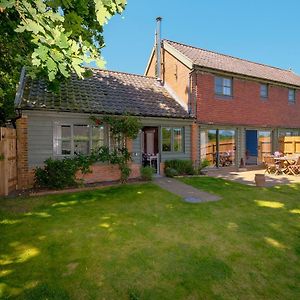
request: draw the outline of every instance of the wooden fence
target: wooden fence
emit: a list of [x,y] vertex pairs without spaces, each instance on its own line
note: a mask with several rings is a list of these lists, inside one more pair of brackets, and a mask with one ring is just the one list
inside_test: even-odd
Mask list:
[[286,155],[291,155],[296,153],[300,154],[300,136],[285,136],[279,138],[279,151],[285,154]]
[[0,127],[0,196],[5,196],[17,189],[17,163],[16,134],[16,130],[11,128],[4,128]]

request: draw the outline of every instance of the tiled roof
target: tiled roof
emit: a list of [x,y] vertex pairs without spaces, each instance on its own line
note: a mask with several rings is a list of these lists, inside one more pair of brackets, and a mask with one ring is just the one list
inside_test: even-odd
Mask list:
[[227,72],[234,73],[267,80],[288,84],[298,86],[300,86],[300,77],[291,71],[278,68],[234,57],[227,55],[221,54],[203,49],[194,47],[176,42],[167,40],[163,40],[170,45],[179,52],[193,64],[199,66],[220,70]]
[[42,81],[33,81],[26,77],[25,86],[20,106],[23,109],[53,111],[64,111],[88,113],[120,114],[127,113],[138,116],[166,117],[181,118],[190,118],[185,109],[179,104],[155,78],[119,72],[95,69],[92,69],[93,76],[80,80],[74,75],[66,82],[61,84],[59,93],[55,94],[47,90],[46,84]]

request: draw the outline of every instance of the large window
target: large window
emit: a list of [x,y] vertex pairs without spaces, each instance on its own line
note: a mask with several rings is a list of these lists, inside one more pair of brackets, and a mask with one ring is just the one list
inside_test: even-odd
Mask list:
[[184,136],[182,127],[163,127],[162,130],[162,151],[167,152],[183,152],[184,150],[184,145],[183,140],[184,142],[183,136]]
[[233,165],[235,164],[235,130],[227,129],[212,129],[208,130],[201,130],[200,134],[201,144],[201,148],[200,150],[201,160],[207,159],[211,166],[215,166],[222,167]]
[[263,98],[268,98],[268,85],[266,84],[261,84],[260,87],[260,97]]
[[56,124],[54,134],[54,152],[56,155],[60,155],[67,156],[65,155],[88,154],[93,150],[105,145],[104,126],[95,126],[84,124]]
[[289,89],[288,92],[288,102],[291,103],[295,103],[296,99],[296,93],[295,89]]
[[232,78],[222,77],[215,77],[215,92],[217,95],[226,96],[232,96]]

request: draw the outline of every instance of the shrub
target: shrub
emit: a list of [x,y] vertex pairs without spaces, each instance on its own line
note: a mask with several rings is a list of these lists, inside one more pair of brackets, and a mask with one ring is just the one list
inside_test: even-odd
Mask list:
[[201,174],[203,169],[209,166],[210,164],[209,160],[205,159],[201,160],[201,161],[198,167],[197,172],[199,174]]
[[165,167],[165,174],[167,177],[174,178],[172,177],[177,176],[179,175],[177,171],[178,170],[176,170],[172,168],[167,167],[166,169]]
[[155,171],[152,167],[148,166],[144,166],[146,167],[141,167],[140,171],[141,173],[141,178],[146,181],[152,181],[153,177],[153,175],[155,172]]
[[60,189],[71,186],[75,186],[77,184],[76,179],[76,173],[78,169],[78,162],[74,159],[66,158],[59,160],[50,158],[45,160],[45,164],[44,168],[37,168],[35,172],[35,181],[36,185],[40,187],[44,187],[56,189]]
[[120,179],[122,183],[126,182],[131,172],[128,162],[131,160],[131,156],[127,149],[128,148],[116,149],[110,153],[108,147],[102,147],[88,155],[77,155],[73,157],[64,158],[60,160],[50,158],[44,161],[45,166],[42,168],[37,168],[35,172],[35,182],[36,186],[54,189],[62,189],[62,188],[75,186],[79,183],[76,180],[76,173],[80,171],[84,174],[90,172],[90,166],[96,162],[107,162],[113,164],[118,164],[121,172],[121,177]]
[[[169,160],[165,161],[165,174],[167,168],[173,169],[177,171],[177,175],[191,175],[195,174],[195,171],[193,166],[193,162],[190,160],[182,160],[176,159],[174,160]],[[174,176],[176,176],[175,174]]]

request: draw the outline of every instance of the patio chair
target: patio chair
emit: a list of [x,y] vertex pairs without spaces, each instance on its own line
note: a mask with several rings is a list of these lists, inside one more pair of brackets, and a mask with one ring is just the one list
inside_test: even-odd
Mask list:
[[292,164],[287,167],[288,169],[288,174],[295,175],[296,175],[300,174],[300,156],[299,156],[296,162],[294,163],[296,164]]
[[288,166],[286,165],[284,161],[278,161],[280,162],[275,162],[275,175],[285,174],[288,173]]
[[277,166],[275,162],[275,161],[274,157],[270,156],[265,156],[264,159],[265,169],[265,173],[270,173],[268,174],[274,173],[276,172]]

